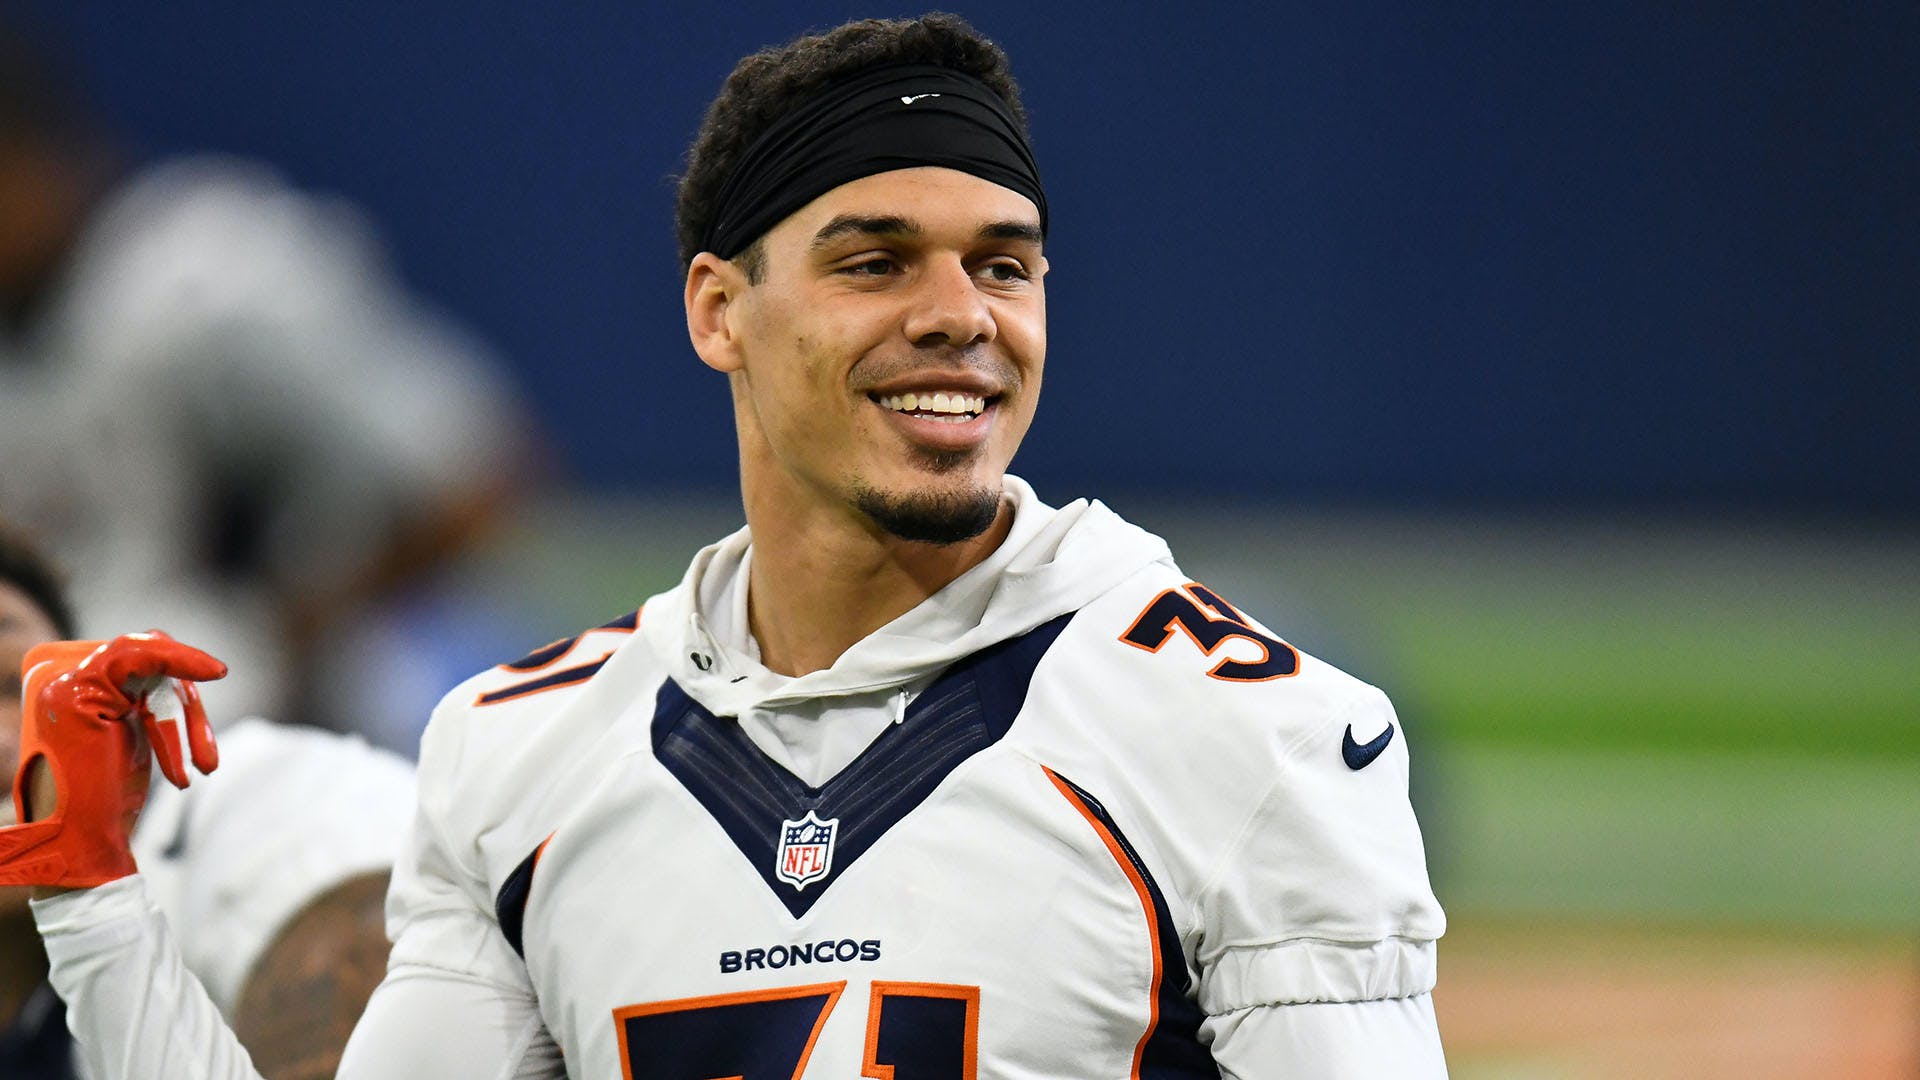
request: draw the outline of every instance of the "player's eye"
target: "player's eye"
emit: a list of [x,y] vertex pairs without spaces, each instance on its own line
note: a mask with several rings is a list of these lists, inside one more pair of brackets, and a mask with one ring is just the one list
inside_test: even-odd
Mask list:
[[995,282],[1006,284],[1028,281],[1031,277],[1025,266],[1015,260],[999,260],[983,266],[981,273]]
[[841,268],[840,272],[852,276],[881,277],[894,273],[898,266],[892,259],[883,257],[874,257]]

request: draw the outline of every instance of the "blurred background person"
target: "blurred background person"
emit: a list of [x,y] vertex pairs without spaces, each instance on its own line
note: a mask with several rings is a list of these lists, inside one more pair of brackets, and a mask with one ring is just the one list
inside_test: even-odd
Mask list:
[[[156,778],[132,838],[132,850],[149,898],[167,920],[186,966],[195,973],[265,1076],[277,1080],[330,1079],[348,1033],[385,969],[383,902],[388,874],[413,811],[414,781],[411,764],[358,738],[250,718],[226,726],[218,737],[220,767],[181,790]],[[0,1076],[12,1080],[77,1080],[64,1008],[46,981],[47,961],[27,905],[28,887],[0,886]],[[0,802],[0,824],[12,824],[16,815],[10,792],[19,754],[22,656],[37,644],[77,637],[62,577],[44,554],[0,521],[0,772],[7,795]]]
[[77,571],[86,628],[160,625],[230,661],[232,683],[208,688],[217,715],[261,714],[348,725],[378,720],[327,715],[312,672],[364,611],[467,547],[529,473],[530,426],[479,340],[407,291],[392,273],[366,220],[349,204],[296,191],[265,166],[233,157],[181,156],[143,164],[124,154],[51,49],[0,23],[0,505],[1,513],[48,536]]

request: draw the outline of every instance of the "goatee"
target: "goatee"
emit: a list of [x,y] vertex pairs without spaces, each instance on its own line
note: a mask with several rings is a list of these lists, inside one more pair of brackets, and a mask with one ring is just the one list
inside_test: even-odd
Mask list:
[[959,543],[980,536],[992,526],[998,514],[1000,493],[981,487],[954,491],[890,494],[862,485],[856,491],[856,505],[880,528],[894,537],[912,542],[945,545]]

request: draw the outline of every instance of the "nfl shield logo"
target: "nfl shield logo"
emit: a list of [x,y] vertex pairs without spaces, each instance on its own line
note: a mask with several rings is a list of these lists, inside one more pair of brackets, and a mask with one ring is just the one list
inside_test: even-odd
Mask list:
[[822,820],[810,809],[802,820],[784,820],[776,860],[776,871],[779,878],[791,883],[798,890],[803,890],[808,883],[829,873],[839,818]]

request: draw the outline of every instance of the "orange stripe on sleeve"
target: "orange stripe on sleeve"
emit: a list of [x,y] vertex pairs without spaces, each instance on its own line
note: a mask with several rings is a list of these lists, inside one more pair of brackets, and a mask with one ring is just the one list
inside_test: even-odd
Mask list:
[[1146,883],[1123,850],[1118,840],[1065,780],[1050,769],[1041,766],[1048,778],[1065,799],[1075,808],[1094,830],[1133,887],[1143,910],[1152,962],[1148,997],[1149,1015],[1148,1022],[1136,1046],[1130,1077],[1138,1080],[1142,1059],[1159,1019],[1159,999],[1163,968],[1158,921],[1151,895]]

